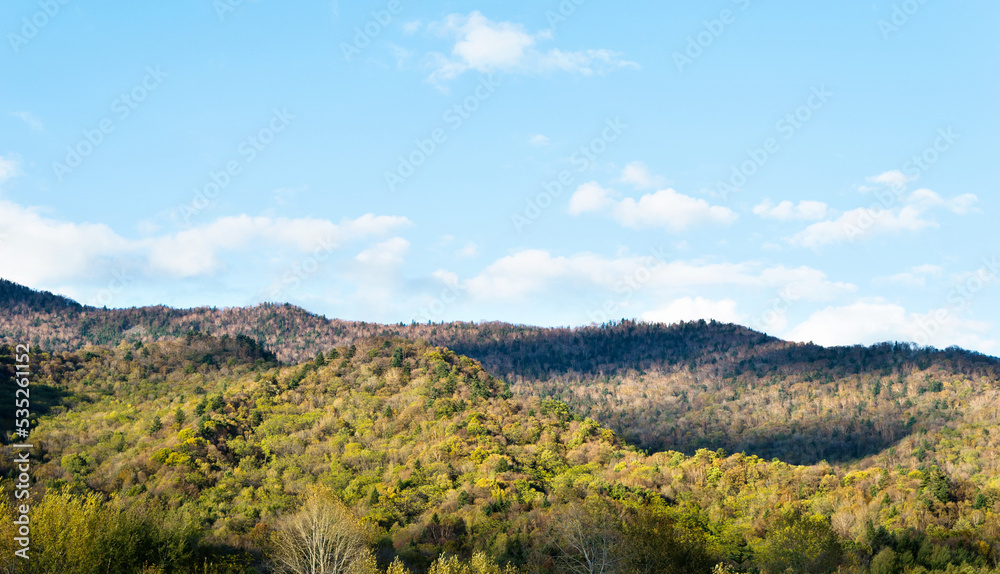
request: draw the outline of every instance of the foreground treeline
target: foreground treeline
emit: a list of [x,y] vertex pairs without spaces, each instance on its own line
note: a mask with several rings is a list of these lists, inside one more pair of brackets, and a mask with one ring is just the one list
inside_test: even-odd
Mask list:
[[354,514],[330,489],[316,486],[303,495],[300,508],[275,520],[272,527],[259,524],[240,548],[212,545],[187,513],[125,504],[119,499],[103,501],[98,497],[51,493],[33,509],[29,560],[15,557],[13,514],[7,509],[0,527],[0,572],[84,574],[103,572],[130,573],[223,573],[256,572],[384,574],[510,574],[546,572],[625,574],[656,573],[819,573],[828,572],[998,574],[1000,569],[990,569],[980,558],[957,561],[945,546],[935,545],[926,538],[895,537],[882,529],[869,529],[861,545],[843,542],[824,518],[792,512],[776,516],[770,536],[754,547],[743,543],[722,561],[711,553],[709,535],[696,525],[679,523],[665,508],[617,504],[597,495],[553,510],[547,551],[533,554],[530,562],[518,566],[503,564],[483,550],[472,550],[464,556],[443,552],[427,565],[410,568],[400,554],[385,551],[386,542],[377,525]]
[[[33,434],[32,560],[27,566],[15,560],[10,516],[3,521],[1,564],[37,572],[413,572],[623,572],[853,572],[860,573],[993,572],[1000,557],[1000,484],[987,449],[999,435],[990,390],[997,382],[951,375],[941,385],[939,401],[969,401],[978,414],[960,434],[946,426],[914,430],[912,453],[895,451],[851,464],[798,466],[719,449],[647,454],[625,444],[614,432],[555,400],[516,396],[475,361],[422,341],[374,338],[331,349],[297,366],[281,366],[245,338],[214,338],[192,332],[179,340],[86,348],[77,353],[37,353],[32,359],[32,395],[38,417]],[[4,490],[11,493],[14,467],[10,451],[0,451]],[[317,555],[341,566],[317,570]],[[0,348],[0,363],[10,363],[10,349]]]

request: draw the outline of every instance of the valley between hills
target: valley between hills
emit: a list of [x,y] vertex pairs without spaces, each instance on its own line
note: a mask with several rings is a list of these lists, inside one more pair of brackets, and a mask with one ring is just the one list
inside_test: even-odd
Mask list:
[[[625,321],[579,328],[541,328],[501,323],[378,324],[327,319],[293,306],[269,304],[248,308],[170,308],[98,309],[0,280],[0,355],[4,388],[13,401],[16,344],[31,344],[32,558],[29,569],[10,561],[7,572],[282,572],[312,543],[301,532],[334,532],[345,570],[357,572],[740,572],[975,573],[1000,571],[1000,359],[958,349],[924,349],[901,343],[831,348],[786,342],[736,325],[700,322],[667,325]],[[2,521],[2,561],[14,554],[15,463],[9,446],[0,458],[8,520]],[[13,440],[12,407],[0,419],[8,443]]]

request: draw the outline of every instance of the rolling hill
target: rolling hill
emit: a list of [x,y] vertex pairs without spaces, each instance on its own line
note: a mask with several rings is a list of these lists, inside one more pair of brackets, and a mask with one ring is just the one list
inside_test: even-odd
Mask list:
[[[575,329],[546,329],[506,324],[379,325],[326,319],[285,304],[241,309],[96,309],[6,283],[0,291],[1,379],[11,395],[12,344],[31,338],[38,346],[32,357],[36,518],[34,535],[51,568],[71,555],[103,557],[119,571],[258,571],[274,563],[285,523],[315,488],[323,488],[356,520],[374,564],[426,571],[442,553],[473,563],[509,564],[525,572],[575,572],[581,555],[598,550],[613,572],[848,572],[986,572],[1000,561],[1000,361],[960,350],[917,349],[903,344],[834,348],[789,343],[733,325],[698,322],[670,326],[629,322]],[[6,492],[13,493],[14,453],[4,448],[0,466]],[[76,537],[60,534],[72,518]]]

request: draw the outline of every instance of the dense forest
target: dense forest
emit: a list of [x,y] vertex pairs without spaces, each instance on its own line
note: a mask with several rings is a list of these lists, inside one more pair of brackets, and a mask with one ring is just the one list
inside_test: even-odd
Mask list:
[[651,452],[672,449],[691,455],[700,448],[745,452],[798,464],[840,463],[875,455],[906,438],[950,424],[972,423],[985,412],[963,408],[942,398],[954,378],[1000,380],[1000,360],[957,349],[918,349],[906,344],[825,348],[816,345],[790,343],[735,325],[701,322],[666,325],[625,321],[579,328],[539,328],[495,322],[392,325],[325,319],[290,305],[266,304],[250,308],[177,310],[169,308],[97,309],[0,280],[0,340],[12,343],[31,341],[38,347],[56,351],[75,350],[86,344],[117,345],[123,341],[149,343],[193,331],[220,336],[248,337],[266,347],[282,362],[303,362],[326,350],[370,337],[401,337],[447,347],[479,361],[487,371],[509,382],[518,396],[559,399],[577,413],[607,425],[630,443]]
[[[28,336],[37,344],[32,353],[32,561],[14,559],[15,467],[12,449],[0,449],[2,485],[0,570],[16,572],[306,572],[319,554],[340,565],[328,572],[450,573],[579,572],[851,572],[855,573],[1000,572],[999,361],[954,349],[940,351],[895,344],[835,349],[787,343],[732,325],[695,323],[667,326],[627,322],[581,329],[541,329],[496,323],[388,326],[328,320],[286,305],[224,310],[94,309],[8,284],[2,286],[0,385],[12,396],[13,344]],[[3,429],[14,429],[6,409]]]

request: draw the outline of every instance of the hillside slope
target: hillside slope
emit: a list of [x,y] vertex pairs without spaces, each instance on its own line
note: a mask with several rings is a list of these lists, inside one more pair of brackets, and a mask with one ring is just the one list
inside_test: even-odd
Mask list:
[[[99,495],[91,504],[161,513],[163,525],[186,524],[186,542],[171,555],[178,565],[211,561],[222,572],[264,564],[273,547],[273,529],[315,483],[327,485],[367,526],[372,546],[384,566],[396,557],[420,571],[442,552],[466,556],[477,550],[530,571],[566,571],[575,550],[566,525],[579,524],[607,549],[618,567],[705,573],[716,563],[767,571],[864,572],[878,555],[896,565],[936,569],[964,563],[973,570],[995,566],[1000,558],[1000,473],[995,455],[1000,431],[986,416],[977,428],[924,436],[920,459],[893,455],[849,466],[796,466],[742,454],[700,450],[689,456],[671,450],[647,456],[620,440],[611,429],[573,413],[564,402],[511,395],[506,384],[483,369],[477,361],[425,342],[394,338],[362,339],[295,366],[282,366],[244,341],[193,334],[176,340],[86,348],[77,353],[36,354],[32,359],[33,389],[49,401],[32,434],[36,497],[46,490],[46,505],[60,504],[61,522],[91,517],[74,497]],[[46,538],[47,513],[40,511],[35,524],[39,551],[66,543]],[[964,380],[981,398],[981,410],[997,403],[997,390]],[[0,474],[13,477],[11,452],[4,448]],[[0,364],[11,365],[10,348],[0,348]]]
[[631,443],[651,451],[672,449],[691,454],[700,448],[723,449],[804,464],[824,461],[839,465],[877,455],[894,446],[923,441],[922,434],[979,422],[993,403],[979,395],[1000,379],[1000,360],[956,349],[919,349],[897,344],[829,348],[785,342],[735,325],[702,322],[667,325],[625,322],[572,329],[531,327],[501,323],[469,323],[390,325],[326,319],[289,305],[262,305],[250,308],[177,310],[164,307],[107,310],[78,306],[65,299],[6,283],[1,290],[8,302],[0,316],[0,340],[14,343],[32,339],[45,350],[73,350],[87,344],[149,343],[195,331],[229,337],[246,336],[263,344],[285,362],[305,361],[324,351],[373,336],[400,337],[445,346],[479,361],[490,372],[510,382],[518,396],[561,399],[575,412],[608,426]]

